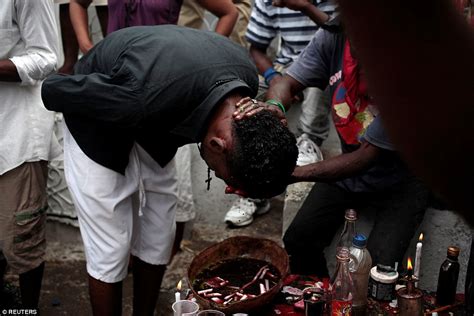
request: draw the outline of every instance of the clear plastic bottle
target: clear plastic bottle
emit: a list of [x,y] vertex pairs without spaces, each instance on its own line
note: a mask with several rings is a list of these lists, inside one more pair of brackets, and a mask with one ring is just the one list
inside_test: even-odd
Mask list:
[[357,219],[357,214],[355,210],[353,209],[348,209],[345,213],[345,222],[344,227],[341,233],[338,243],[337,242],[336,254],[338,254],[341,249],[345,247],[348,251],[352,245],[352,242],[353,238],[356,234],[355,223]]
[[352,246],[350,250],[350,255],[351,259],[349,263],[349,268],[354,285],[353,308],[354,312],[364,314],[367,303],[368,283],[370,271],[372,264],[372,259],[370,254],[366,247],[367,243],[367,237],[361,234],[356,234],[353,239]]
[[353,282],[351,276],[349,269],[349,250],[344,248],[337,252],[337,256],[336,257],[338,262],[337,269],[332,282],[331,283],[331,316],[348,316],[352,315],[352,308],[354,288]]
[[446,260],[442,264],[440,268],[436,298],[437,304],[442,306],[449,305],[454,303],[460,266],[458,258],[460,251],[459,247],[450,246],[452,247],[448,247]]

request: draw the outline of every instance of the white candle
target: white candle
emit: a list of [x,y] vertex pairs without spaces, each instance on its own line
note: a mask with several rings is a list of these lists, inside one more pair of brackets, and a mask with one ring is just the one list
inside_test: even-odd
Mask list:
[[266,292],[264,284],[261,283],[259,284],[260,294],[264,294]]
[[175,293],[175,302],[181,301],[181,293],[180,295],[181,289],[182,281],[180,280],[177,285],[177,291]]
[[422,247],[423,233],[421,233],[419,237],[419,240],[416,246],[415,265],[414,270],[414,274],[418,279],[420,276],[421,257]]

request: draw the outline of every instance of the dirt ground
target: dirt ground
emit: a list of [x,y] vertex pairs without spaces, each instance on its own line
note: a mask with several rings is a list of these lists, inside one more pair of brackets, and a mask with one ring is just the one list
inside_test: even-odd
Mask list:
[[[40,304],[41,315],[45,316],[68,315],[91,315],[91,311],[88,294],[87,277],[84,255],[78,229],[76,228],[53,222],[48,222],[47,234],[48,240],[48,255],[43,282]],[[283,204],[281,198],[277,198],[272,201],[272,208],[269,213],[257,218],[250,226],[238,229],[229,228],[224,225],[216,225],[201,221],[193,223],[191,228],[187,232],[181,250],[169,265],[163,281],[160,295],[156,310],[156,315],[161,316],[172,315],[171,306],[173,302],[177,284],[180,280],[185,278],[187,268],[195,255],[208,246],[232,236],[243,235],[265,237],[280,242],[282,222],[282,210]],[[132,315],[132,276],[130,275],[124,280],[123,297],[123,315]],[[13,275],[9,279],[13,284],[17,283]]]

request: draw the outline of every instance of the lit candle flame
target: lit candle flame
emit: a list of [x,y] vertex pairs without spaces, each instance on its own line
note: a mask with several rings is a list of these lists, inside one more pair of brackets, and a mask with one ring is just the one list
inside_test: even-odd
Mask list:
[[410,257],[408,259],[407,265],[407,269],[411,271],[412,269],[413,271],[412,261]]
[[182,280],[180,280],[177,285],[177,291],[181,291],[182,285]]
[[423,233],[420,233],[419,238],[420,243],[423,239],[423,235],[424,237]]

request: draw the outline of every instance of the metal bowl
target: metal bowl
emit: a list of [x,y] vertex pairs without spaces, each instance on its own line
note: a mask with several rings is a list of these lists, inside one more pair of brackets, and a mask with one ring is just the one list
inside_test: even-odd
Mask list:
[[[227,239],[221,242],[207,248],[194,257],[188,270],[187,280],[190,288],[194,296],[202,309],[213,309],[221,311],[229,315],[230,314],[241,312],[246,313],[260,309],[271,303],[275,296],[280,291],[284,277],[288,274],[289,266],[289,260],[286,251],[275,242],[271,240],[244,236],[235,236]],[[193,286],[196,277],[200,272],[209,267],[224,260],[233,259],[236,258],[251,258],[265,261],[273,265],[279,271],[280,277],[276,285],[271,288],[268,292],[246,300],[237,302],[233,302],[226,306],[218,304],[198,295]]]

